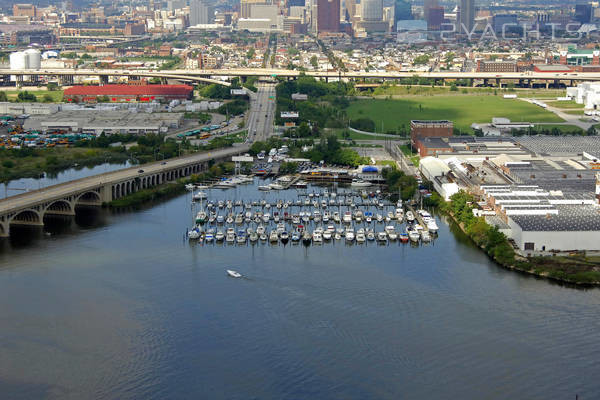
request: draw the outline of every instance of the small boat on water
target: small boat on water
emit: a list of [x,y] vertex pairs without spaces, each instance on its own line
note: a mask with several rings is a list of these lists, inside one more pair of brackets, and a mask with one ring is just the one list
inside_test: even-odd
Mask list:
[[407,233],[400,233],[399,236],[400,241],[404,243],[408,242],[409,241],[409,237]]
[[421,238],[422,242],[430,242],[431,240],[431,236],[428,231],[424,230],[422,231],[421,232]]
[[409,225],[406,229],[406,233],[408,234],[409,238],[412,242],[418,242],[420,238],[420,235],[418,231],[413,227]]
[[412,211],[407,211],[406,214],[406,218],[407,222],[411,223],[412,222],[415,220],[415,217]]
[[197,224],[202,224],[206,222],[207,220],[207,213],[203,211],[201,211],[197,213],[196,218],[195,220]]
[[382,243],[386,243],[388,239],[387,240],[387,235],[385,231],[381,231],[377,233],[377,241]]
[[197,192],[199,193],[194,194],[193,199],[195,201],[199,201],[203,200],[207,198],[207,194],[205,192],[201,191]]
[[269,241],[272,243],[277,243],[279,240],[279,236],[277,231],[276,230],[272,230],[270,233],[269,237]]
[[220,230],[219,229],[215,235],[215,240],[218,242],[220,242],[224,240],[225,236],[224,232]]
[[228,276],[234,278],[240,278],[243,276],[240,273],[234,270],[228,270],[230,269],[226,270]]
[[303,244],[308,246],[309,245],[311,244],[312,240],[312,236],[307,230],[305,231],[304,232],[302,238]]
[[285,244],[289,241],[289,236],[288,232],[284,231],[280,233],[279,236],[282,243]]
[[371,186],[371,183],[363,180],[358,179],[354,179],[351,183],[351,187],[367,187]]
[[427,223],[427,228],[430,232],[435,234],[436,233],[438,232],[439,228],[435,220],[436,219],[431,218]]
[[296,242],[300,241],[301,237],[300,233],[298,231],[294,231],[291,236],[291,238],[292,242]]
[[188,232],[188,238],[192,240],[197,239],[200,237],[200,231],[197,227],[189,231]]
[[389,240],[394,241],[398,239],[398,235],[395,231],[395,229],[394,227],[390,225],[391,226],[386,226],[385,230],[388,236]]

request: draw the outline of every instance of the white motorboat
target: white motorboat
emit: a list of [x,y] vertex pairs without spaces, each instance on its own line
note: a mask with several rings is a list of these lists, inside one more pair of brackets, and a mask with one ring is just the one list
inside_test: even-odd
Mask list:
[[270,191],[271,189],[272,188],[268,185],[260,185],[259,187],[258,185],[258,190],[263,191]]
[[323,239],[328,241],[331,240],[332,236],[332,232],[329,230],[324,230],[322,234]]
[[367,187],[371,186],[371,183],[363,180],[358,179],[354,179],[351,183],[351,187]]
[[355,238],[355,234],[353,229],[350,227],[348,227],[345,231],[345,238],[347,242],[353,242]]
[[409,238],[412,242],[418,242],[420,238],[420,235],[418,231],[413,227],[409,225],[406,229],[406,233],[408,234]]
[[435,220],[436,219],[431,218],[427,223],[427,228],[430,232],[435,234],[436,233],[438,232],[439,228]]
[[268,239],[268,235],[267,237],[266,233],[263,233],[259,235],[259,239],[263,242],[266,242]]
[[254,242],[253,243],[257,241],[259,237],[257,233],[256,232],[252,232],[251,234],[250,232],[249,238],[250,242]]
[[402,209],[401,208],[397,208],[395,211],[395,218],[399,221],[397,222],[402,222],[402,221],[404,217],[404,213]]
[[226,271],[228,275],[229,276],[233,278],[240,278],[243,276],[240,273],[234,270],[228,270],[230,269],[226,270]]
[[272,230],[270,233],[269,237],[269,241],[272,243],[277,243],[279,240],[279,236],[277,231],[276,230]]
[[207,198],[207,194],[205,192],[201,191],[200,191],[195,194],[194,193],[193,200],[195,201],[199,201],[203,200]]
[[188,232],[188,238],[192,240],[197,239],[200,237],[200,231],[197,227],[189,231]]
[[406,215],[406,218],[407,222],[412,223],[415,219],[415,217],[412,211],[407,211],[405,217]]
[[220,242],[224,240],[225,236],[224,232],[220,230],[218,230],[215,236],[216,241]]
[[195,189],[195,185],[194,185],[190,183],[185,185],[185,189],[189,191],[193,191]]
[[394,227],[390,225],[385,227],[385,230],[387,234],[389,239],[392,241],[394,241],[398,239],[398,236],[396,232]]
[[275,190],[283,190],[284,188],[284,186],[280,184],[276,183],[272,183],[269,185],[270,189]]
[[356,238],[357,243],[364,243],[366,240],[366,236],[364,230],[362,228],[357,231]]
[[378,213],[377,215],[376,213],[376,221],[378,222],[382,222],[384,218],[383,215],[382,215]]
[[312,235],[313,244],[314,243],[322,243],[323,239],[322,232],[317,230],[315,230]]
[[335,223],[340,223],[341,221],[340,217],[339,212],[337,212],[337,211],[333,213],[333,219]]
[[346,223],[351,223],[352,221],[352,213],[350,211],[346,211],[343,216],[343,222]]
[[424,230],[422,230],[420,236],[422,241],[425,242],[430,242],[431,240],[431,236],[428,231]]
[[213,242],[215,238],[214,232],[212,229],[205,234],[205,241],[208,242]]
[[369,241],[374,241],[375,239],[375,235],[373,231],[368,231],[366,235],[366,239]]
[[381,232],[377,232],[377,241],[380,242],[387,242],[387,233],[384,231],[379,231]]

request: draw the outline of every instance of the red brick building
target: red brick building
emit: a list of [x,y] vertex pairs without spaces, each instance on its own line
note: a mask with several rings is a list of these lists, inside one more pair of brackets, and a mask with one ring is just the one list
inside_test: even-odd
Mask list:
[[105,85],[103,86],[74,86],[64,91],[64,97],[67,102],[96,102],[100,99],[104,100],[108,99],[109,102],[145,102],[158,101],[187,100],[192,98],[193,94],[193,87],[186,85]]
[[453,122],[445,120],[430,121],[412,120],[411,123],[411,140],[414,146],[416,143],[419,138],[430,137],[451,137],[453,134]]

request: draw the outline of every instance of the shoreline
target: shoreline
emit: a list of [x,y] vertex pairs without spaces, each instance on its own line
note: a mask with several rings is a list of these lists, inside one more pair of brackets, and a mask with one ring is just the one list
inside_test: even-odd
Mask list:
[[[532,263],[531,258],[525,257],[518,255],[517,257],[521,258],[532,264],[533,269],[527,269],[514,265],[502,262],[493,255],[488,252],[483,245],[477,243],[472,236],[467,233],[463,223],[460,222],[451,211],[442,208],[439,210],[452,219],[452,220],[465,236],[486,255],[489,259],[502,268],[531,276],[542,279],[547,279],[555,283],[559,283],[566,286],[572,286],[578,288],[595,288],[600,287],[600,281],[579,281],[561,277],[553,276],[547,271],[536,272],[536,266],[541,268],[541,265]],[[544,257],[550,259],[552,258]]]

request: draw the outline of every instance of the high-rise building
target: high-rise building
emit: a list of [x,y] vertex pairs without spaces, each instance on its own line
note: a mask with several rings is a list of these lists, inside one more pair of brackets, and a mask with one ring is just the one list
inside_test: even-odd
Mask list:
[[427,21],[429,21],[429,11],[430,9],[435,7],[439,7],[439,5],[438,0],[424,0],[424,19]]
[[458,22],[459,20],[459,29],[456,30],[461,33],[470,33],[473,29],[474,25],[475,9],[474,0],[460,0],[459,15]]
[[240,17],[243,18],[250,18],[251,12],[251,8],[253,4],[271,4],[271,0],[240,0]]
[[362,8],[362,21],[371,21],[378,22],[383,20],[383,0],[363,0],[361,4]]
[[428,11],[427,22],[427,29],[430,31],[440,31],[442,25],[444,21],[444,15],[445,15],[443,6],[430,7]]
[[575,9],[575,20],[578,22],[582,24],[588,23],[591,21],[592,13],[592,8],[591,4],[576,4]]
[[324,32],[339,32],[340,28],[340,0],[318,0],[317,5],[317,30],[319,33]]
[[190,0],[190,14],[189,21],[191,26],[207,24],[210,24],[214,23],[214,8],[208,5],[202,0]]

